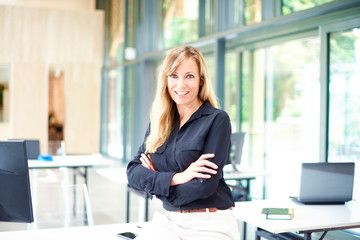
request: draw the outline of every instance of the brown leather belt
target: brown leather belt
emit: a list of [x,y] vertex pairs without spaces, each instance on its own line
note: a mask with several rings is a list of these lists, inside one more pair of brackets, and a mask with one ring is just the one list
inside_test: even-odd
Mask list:
[[[206,208],[196,209],[182,210],[178,210],[173,212],[187,213],[200,212],[214,212],[218,211],[218,209],[214,207],[212,208]],[[233,208],[231,207],[227,209],[231,210]]]

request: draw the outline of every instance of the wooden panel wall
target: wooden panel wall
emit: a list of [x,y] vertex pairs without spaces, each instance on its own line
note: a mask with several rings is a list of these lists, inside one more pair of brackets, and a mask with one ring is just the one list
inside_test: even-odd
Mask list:
[[10,91],[10,121],[6,123],[0,123],[0,139],[5,140],[9,138],[39,138],[41,142],[41,153],[47,153],[48,122],[48,83],[50,67],[59,67],[64,71],[65,91],[65,137],[66,150],[67,154],[80,153],[93,153],[99,151],[100,108],[100,93],[101,69],[103,62],[103,50],[104,12],[97,10],[57,10],[53,9],[7,6],[0,6],[0,63],[10,64],[11,68]]

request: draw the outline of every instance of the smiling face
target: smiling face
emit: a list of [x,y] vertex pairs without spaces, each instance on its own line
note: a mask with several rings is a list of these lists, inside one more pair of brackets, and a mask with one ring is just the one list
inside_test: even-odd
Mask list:
[[171,97],[176,104],[178,108],[181,107],[192,107],[196,108],[201,105],[201,101],[198,96],[199,90],[201,84],[199,70],[198,66],[195,60],[191,56],[190,58],[185,59],[181,62],[173,73],[168,76],[167,85],[168,91]]

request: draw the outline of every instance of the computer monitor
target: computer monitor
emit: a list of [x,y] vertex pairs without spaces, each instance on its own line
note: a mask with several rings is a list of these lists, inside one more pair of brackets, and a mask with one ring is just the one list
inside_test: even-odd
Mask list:
[[11,140],[23,140],[25,141],[27,156],[28,159],[34,160],[38,159],[38,157],[40,154],[40,141],[37,139],[8,139]]
[[40,154],[40,141],[38,140],[30,140],[25,139],[25,142],[27,154],[27,158],[30,159],[38,159],[38,157]]
[[28,164],[25,141],[21,140],[17,141],[11,140],[13,141],[0,141],[0,222],[22,222],[29,223],[34,221],[33,214],[30,186]]

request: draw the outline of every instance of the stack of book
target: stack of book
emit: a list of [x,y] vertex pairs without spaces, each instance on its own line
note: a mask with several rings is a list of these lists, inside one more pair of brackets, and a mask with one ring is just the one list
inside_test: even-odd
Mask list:
[[263,208],[262,211],[262,213],[266,220],[267,219],[271,219],[286,220],[290,220],[294,218],[294,212],[293,208]]

